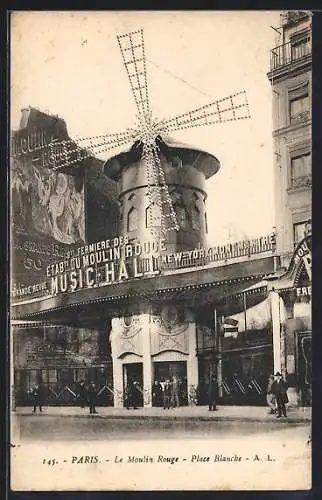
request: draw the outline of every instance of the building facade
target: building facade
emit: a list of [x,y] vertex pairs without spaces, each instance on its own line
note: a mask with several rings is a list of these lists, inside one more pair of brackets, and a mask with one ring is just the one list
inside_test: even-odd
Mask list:
[[281,277],[274,282],[274,288],[279,298],[279,313],[277,313],[280,331],[280,338],[276,334],[275,351],[276,364],[287,378],[293,403],[310,404],[311,398],[311,341],[312,337],[311,314],[311,205],[312,183],[311,154],[311,91],[312,69],[311,32],[311,14],[307,11],[286,11],[281,14],[279,27],[274,28],[278,34],[278,45],[272,49],[270,67],[268,77],[272,85],[275,195],[275,214],[277,238],[277,250],[281,263]]
[[[264,404],[266,379],[273,368],[273,342],[267,286],[262,280],[278,267],[275,242],[271,235],[247,241],[207,248],[206,179],[217,172],[220,162],[210,154],[178,143],[160,143],[160,156],[180,230],[161,233],[159,208],[149,202],[146,174],[138,150],[132,148],[111,158],[104,166],[94,159],[78,160],[55,171],[49,159],[34,168],[36,150],[48,154],[47,134],[52,139],[52,118],[33,110],[14,138],[12,170],[13,239],[12,264],[12,324],[15,394],[18,405],[31,403],[30,388],[40,379],[46,387],[48,404],[77,404],[77,388],[80,381],[95,380],[99,404],[124,405],[126,387],[135,380],[140,390],[140,404],[150,406],[154,404],[151,392],[153,382],[175,377],[180,381],[180,404],[206,404],[210,376],[217,374],[221,399],[227,403]],[[226,323],[233,314],[238,315],[236,332],[231,336]],[[83,208],[76,213],[73,203],[76,193]],[[82,237],[76,229],[75,213],[83,226]],[[41,139],[33,137],[35,128],[46,134]],[[67,136],[66,126],[61,136],[64,142]],[[29,269],[32,261],[36,263],[35,270]],[[256,308],[262,302],[263,306],[259,312]]]
[[277,235],[277,251],[281,258],[281,265],[287,268],[295,248],[310,229],[311,219],[311,200],[312,186],[311,163],[311,95],[312,67],[311,38],[311,17],[309,13],[304,11],[293,11],[281,14],[281,25],[277,28],[279,32],[279,45],[271,50],[271,64],[268,76],[272,86],[273,114],[274,166],[275,215]]
[[[224,404],[266,404],[266,386],[269,373],[281,371],[288,383],[291,404],[309,405],[311,401],[311,74],[310,16],[307,12],[284,12],[281,17],[277,46],[271,50],[271,64],[268,76],[272,86],[276,233],[252,240],[209,248],[207,242],[206,179],[215,174],[221,165],[213,155],[169,140],[159,142],[160,159],[165,175],[179,230],[162,233],[160,207],[149,199],[149,185],[140,147],[136,145],[115,155],[104,164],[92,157],[64,162],[64,152],[59,149],[66,140],[70,142],[65,122],[32,109],[23,111],[20,130],[14,133],[11,168],[12,208],[12,325],[15,397],[18,404],[31,404],[30,389],[39,380],[45,384],[48,404],[77,404],[77,390],[79,382],[95,380],[98,404],[124,406],[128,387],[135,381],[140,395],[137,405],[154,406],[152,383],[175,378],[179,383],[179,404],[206,404],[210,380],[215,373],[218,379],[220,402]],[[52,146],[56,142],[62,166],[57,172],[51,161]]]

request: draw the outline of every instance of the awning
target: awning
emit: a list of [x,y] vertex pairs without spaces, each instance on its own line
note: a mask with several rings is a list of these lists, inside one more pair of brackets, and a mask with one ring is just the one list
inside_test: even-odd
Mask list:
[[268,289],[267,287],[268,283],[266,279],[263,280],[259,279],[258,282],[250,286],[247,286],[242,290],[229,296],[224,298],[220,305],[222,305],[227,317],[237,314],[257,305],[262,302],[267,298],[268,293]]

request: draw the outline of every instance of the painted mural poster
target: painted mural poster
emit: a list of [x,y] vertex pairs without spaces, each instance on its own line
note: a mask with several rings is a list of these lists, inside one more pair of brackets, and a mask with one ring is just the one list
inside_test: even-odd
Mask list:
[[35,167],[20,169],[18,163],[14,163],[12,179],[12,196],[14,211],[14,224],[18,227],[27,227],[29,231],[55,239],[59,243],[69,244],[85,241],[84,206],[84,193],[82,184],[76,183],[73,177],[62,173],[52,172],[46,168],[39,170]]
[[310,490],[311,484],[312,327],[311,188],[311,133],[312,13],[305,11],[118,12],[106,11],[12,11],[10,15],[10,212],[11,222],[10,343],[11,489],[15,491],[276,490]]

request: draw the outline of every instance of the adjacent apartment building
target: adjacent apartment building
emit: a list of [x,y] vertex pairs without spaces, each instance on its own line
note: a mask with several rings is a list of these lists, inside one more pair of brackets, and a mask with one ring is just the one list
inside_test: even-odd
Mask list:
[[311,161],[311,90],[312,68],[311,33],[311,15],[309,11],[286,11],[281,14],[280,26],[275,28],[278,34],[279,43],[271,52],[270,70],[268,76],[272,86],[273,94],[273,122],[275,185],[275,204],[277,237],[277,251],[281,258],[282,267],[288,267],[291,258],[295,247],[311,229],[311,196],[312,188]]
[[275,213],[277,240],[277,252],[280,258],[281,268],[281,278],[273,283],[277,306],[275,314],[274,366],[278,367],[288,381],[290,400],[299,404],[306,405],[311,403],[312,326],[311,317],[311,204],[312,186],[311,153],[311,89],[312,67],[311,32],[311,14],[307,11],[284,11],[280,18],[280,26],[274,28],[278,35],[278,44],[271,51],[270,69],[268,75],[272,86],[273,104],[274,172],[275,182]]

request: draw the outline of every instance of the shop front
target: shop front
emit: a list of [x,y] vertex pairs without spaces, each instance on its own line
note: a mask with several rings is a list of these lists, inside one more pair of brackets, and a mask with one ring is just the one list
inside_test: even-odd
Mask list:
[[47,405],[62,406],[79,405],[79,390],[81,382],[87,385],[91,382],[95,383],[97,398],[97,404],[104,406],[113,406],[113,383],[112,364],[106,332],[102,331],[68,326],[48,325],[37,322],[16,322],[12,327],[12,333],[13,337],[15,404],[25,406],[32,405],[33,401],[31,393],[35,384],[41,384],[43,403]]
[[278,295],[279,299],[278,307],[275,307],[272,313],[272,318],[275,324],[274,340],[274,369],[282,372],[289,386],[288,392],[291,405],[311,406],[311,399],[312,381],[311,376],[312,364],[312,322],[311,251],[311,238],[309,234],[300,242],[295,250],[287,270],[282,276],[271,283],[272,293]]
[[215,376],[217,380],[218,388],[219,403],[226,405],[266,405],[266,390],[269,376],[273,371],[273,347],[270,299],[266,280],[262,280],[240,292],[229,295],[217,303],[213,313],[213,326],[205,324],[199,327],[198,346],[199,370],[199,404],[208,404],[208,396],[210,380]]

